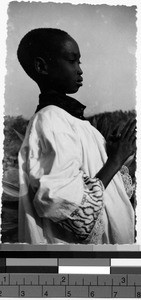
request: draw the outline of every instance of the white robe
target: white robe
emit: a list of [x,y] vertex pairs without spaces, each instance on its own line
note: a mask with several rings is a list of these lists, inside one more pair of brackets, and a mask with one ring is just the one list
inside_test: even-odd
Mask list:
[[[64,220],[81,204],[84,190],[82,176],[84,171],[89,177],[94,177],[103,166],[107,159],[107,155],[105,149],[105,140],[98,130],[96,129],[87,121],[76,118],[57,106],[51,105],[42,109],[32,117],[29,123],[25,138],[19,154],[20,199],[19,208],[19,241],[33,244],[66,243],[63,239],[54,235],[50,221],[51,219],[56,225],[57,232],[57,221]],[[126,193],[120,173],[119,171],[111,181],[103,193],[103,200],[104,204],[103,215],[104,232],[101,239],[100,243],[121,244],[127,244],[134,243],[134,212]]]

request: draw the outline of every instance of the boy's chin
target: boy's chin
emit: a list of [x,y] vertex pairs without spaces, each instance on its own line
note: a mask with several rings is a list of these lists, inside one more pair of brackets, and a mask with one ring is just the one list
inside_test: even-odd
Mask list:
[[76,93],[79,89],[79,87],[76,87],[70,90],[68,90],[67,89],[66,94],[72,94]]

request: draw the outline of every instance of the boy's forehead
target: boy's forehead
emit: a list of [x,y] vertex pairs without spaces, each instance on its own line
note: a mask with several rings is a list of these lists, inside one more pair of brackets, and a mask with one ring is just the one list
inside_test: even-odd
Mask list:
[[66,55],[72,54],[76,56],[80,56],[80,51],[78,45],[75,40],[71,39],[69,39],[65,41],[64,42],[62,45],[61,50],[61,54]]

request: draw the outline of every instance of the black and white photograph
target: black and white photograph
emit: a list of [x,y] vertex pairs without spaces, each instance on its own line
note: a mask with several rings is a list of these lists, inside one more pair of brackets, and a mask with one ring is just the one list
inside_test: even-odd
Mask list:
[[137,43],[137,5],[127,5],[89,4],[85,3],[81,4],[45,2],[10,1],[7,9],[6,68],[4,102],[4,112],[3,175],[2,182],[3,186],[1,216],[1,243],[26,243],[32,245],[64,244],[103,245],[114,245],[135,244],[137,235],[136,224],[136,166],[136,88],[137,84],[136,73],[137,63],[136,59]]

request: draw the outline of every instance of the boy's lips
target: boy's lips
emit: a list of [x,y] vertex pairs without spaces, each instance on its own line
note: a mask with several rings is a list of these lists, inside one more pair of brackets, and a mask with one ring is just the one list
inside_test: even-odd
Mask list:
[[75,82],[79,85],[82,86],[83,84],[82,85],[83,79],[82,77],[80,78]]

